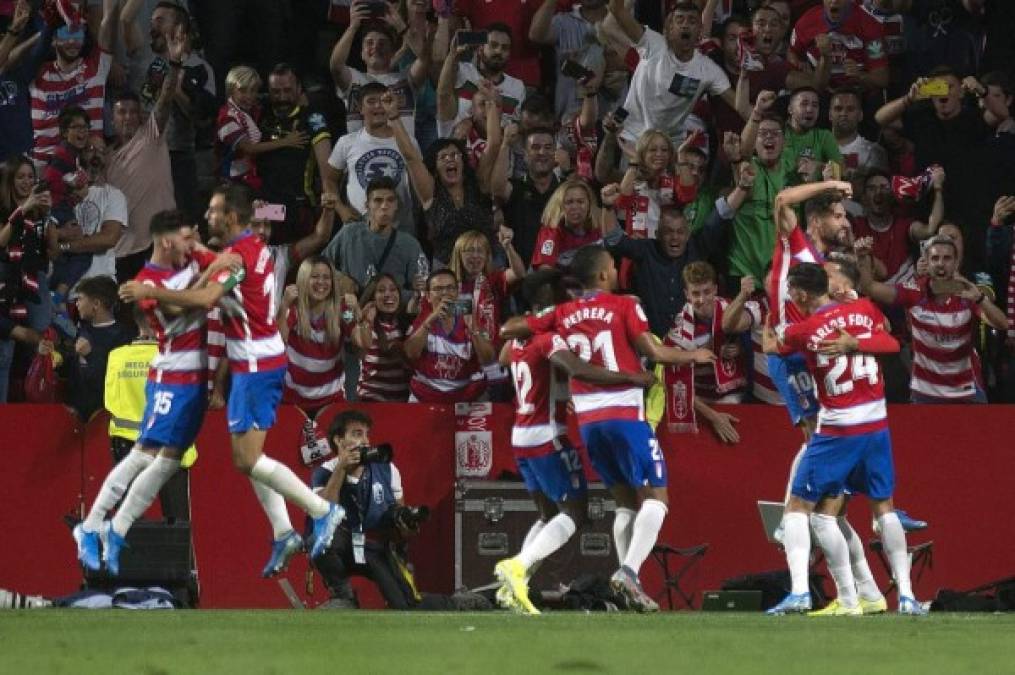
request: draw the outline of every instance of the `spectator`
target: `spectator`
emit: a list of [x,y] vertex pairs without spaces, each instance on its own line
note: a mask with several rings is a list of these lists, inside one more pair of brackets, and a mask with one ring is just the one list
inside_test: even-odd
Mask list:
[[651,128],[641,135],[627,164],[627,168],[620,185],[621,198],[617,206],[625,212],[625,227],[629,235],[636,238],[654,238],[661,209],[676,204],[678,200],[676,181],[673,172],[675,155],[673,145],[668,136],[660,131]]
[[1006,376],[1004,382],[1004,402],[1015,403],[1015,275],[1015,252],[1012,217],[1015,212],[1015,196],[1002,195],[995,203],[987,238],[988,251],[987,255],[995,289],[1005,289],[1006,293],[999,294],[998,301],[1005,301],[1002,306],[1006,309],[1007,325],[1005,333],[1001,361],[1006,368]]
[[427,76],[423,78],[422,85],[415,93],[415,108],[414,113],[415,137],[421,148],[428,148],[437,137],[436,118],[436,94],[435,83],[431,80],[429,75],[434,67],[434,61],[442,61],[447,52],[438,52],[434,43],[437,36],[437,18],[432,10],[432,3],[428,3],[423,0],[414,0],[403,4],[403,14],[407,25],[402,40],[402,48],[396,54],[394,59],[399,69],[409,68],[417,59],[422,60],[426,68]]
[[117,302],[117,284],[111,277],[99,276],[82,280],[75,289],[77,294],[76,306],[80,321],[74,345],[75,358],[70,359],[69,397],[71,405],[82,420],[87,421],[94,412],[104,407],[104,384],[108,355],[114,348],[127,344],[133,339],[134,331],[116,320],[114,313]]
[[[196,154],[198,129],[210,127],[215,120],[216,110],[215,98],[220,90],[216,85],[216,74],[220,79],[225,70],[218,74],[194,49],[191,17],[184,7],[170,0],[163,0],[157,3],[151,15],[149,33],[151,50],[154,57],[148,65],[140,92],[140,102],[145,112],[153,113],[164,88],[164,81],[171,76],[174,69],[179,71],[175,85],[171,90],[168,119],[162,126],[171,162],[174,203],[194,221],[202,211],[198,194],[198,172]],[[123,31],[128,54],[140,52],[142,38],[133,17],[139,12],[141,3],[128,1],[124,5],[121,21],[131,27]],[[162,206],[152,212],[175,206]],[[148,226],[147,220],[143,226],[146,234]]]
[[[513,242],[523,262],[527,265],[532,259],[541,225],[542,214],[549,200],[561,183],[554,171],[554,151],[556,146],[552,129],[547,127],[533,127],[521,138],[524,148],[523,164],[524,174],[520,177],[509,177],[508,168],[510,149],[520,132],[520,125],[510,124],[504,129],[504,136],[491,177],[492,195],[503,202],[506,225],[514,231]],[[523,124],[525,115],[523,110]]]
[[28,153],[33,144],[33,135],[30,106],[29,85],[36,73],[45,51],[44,46],[38,43],[16,64],[10,62],[11,51],[24,39],[24,34],[32,18],[32,10],[28,0],[16,0],[13,14],[0,39],[0,91],[4,92],[0,98],[0,127],[5,130],[0,136],[0,158],[6,158],[16,154]]
[[343,399],[343,357],[347,341],[352,341],[361,350],[370,350],[370,330],[361,317],[358,303],[354,294],[342,295],[339,289],[338,273],[326,258],[315,256],[303,261],[299,267],[295,284],[286,287],[278,312],[277,321],[282,339],[286,342],[288,363],[282,402],[296,404],[313,419],[326,406]]
[[[401,69],[394,60],[397,49],[393,35],[396,30],[400,36],[407,27],[393,4],[386,4],[387,12],[382,18],[371,18],[371,3],[364,0],[354,0],[350,9],[350,23],[331,53],[330,68],[339,96],[345,104],[347,111],[346,123],[349,134],[364,129],[365,114],[362,108],[362,88],[366,83],[377,82],[385,86],[396,98],[397,109],[411,137],[415,135],[416,94],[425,84],[430,64],[429,52],[425,41],[415,59],[407,69]],[[354,42],[361,33],[361,57],[367,72],[350,68],[347,64]]]
[[[728,79],[720,67],[696,49],[701,37],[701,17],[697,6],[690,2],[678,2],[666,19],[665,36],[638,23],[622,0],[610,0],[611,13],[631,40],[636,43],[641,58],[634,73],[624,107],[630,113],[625,123],[622,139],[634,143],[646,129],[655,128],[667,133],[675,145],[683,141],[686,134],[686,121],[697,103],[705,94],[722,99],[732,108],[739,109]],[[741,116],[747,118],[746,109]]]
[[542,215],[542,222],[531,263],[531,268],[553,267],[568,268],[578,250],[585,245],[602,243],[599,222],[600,214],[592,191],[588,184],[578,179],[569,179],[558,187],[548,201]]
[[[392,180],[396,187],[398,211],[395,220],[395,227],[405,234],[416,236],[417,232],[413,215],[413,205],[406,168],[406,159],[400,151],[389,122],[389,114],[385,104],[385,96],[390,90],[381,82],[368,82],[359,89],[360,105],[364,118],[364,127],[358,131],[349,133],[337,141],[328,162],[335,171],[329,174],[328,193],[338,193],[338,186],[345,183],[349,205],[361,215],[367,210],[367,189],[371,182],[382,177]],[[419,151],[413,138],[410,143]]]
[[512,230],[503,226],[500,231],[500,240],[508,256],[510,263],[509,269],[499,269],[494,266],[489,239],[485,234],[474,230],[462,233],[456,240],[448,266],[460,281],[460,292],[459,299],[472,305],[477,329],[485,331],[492,342],[497,346],[499,329],[503,321],[502,310],[512,290],[525,275],[525,265],[511,244]]
[[238,66],[231,69],[226,77],[227,102],[220,108],[216,124],[216,138],[224,178],[245,184],[257,193],[262,190],[263,181],[257,170],[257,156],[266,153],[286,148],[303,149],[308,141],[307,131],[295,128],[277,140],[262,141],[262,134],[257,122],[261,113],[257,100],[262,81],[256,71],[246,66]]
[[[522,82],[524,87],[539,87],[541,81],[538,46],[526,38],[538,7],[537,3],[526,0],[501,0],[497,2],[487,2],[483,0],[456,0],[453,4],[457,17],[467,19],[472,30],[486,30],[489,36],[495,33],[500,34],[487,43],[485,58],[487,70],[480,70],[484,77],[491,78],[491,74],[505,70]],[[452,28],[461,27],[453,18]],[[505,94],[511,98],[511,91]]]
[[284,147],[265,153],[258,158],[258,169],[263,181],[262,195],[266,201],[284,205],[286,210],[286,220],[274,233],[278,241],[291,242],[306,234],[313,227],[316,196],[321,193],[322,177],[329,171],[327,162],[332,150],[331,136],[325,116],[316,109],[302,103],[304,96],[302,85],[291,65],[280,63],[274,67],[268,77],[268,90],[269,104],[259,123],[261,136],[268,141],[277,141],[296,131],[303,131],[310,142],[305,145]]
[[[438,86],[438,133],[442,136],[449,135],[454,125],[469,117],[471,107],[473,119],[476,117],[476,102],[474,96],[483,80],[489,82],[500,96],[501,108],[505,115],[517,121],[520,107],[525,101],[526,91],[522,81],[505,73],[513,39],[511,31],[504,23],[494,23],[486,28],[487,42],[475,50],[475,59],[459,62],[458,56],[468,54],[472,48],[458,45],[458,35],[451,40],[451,55],[446,59],[441,71]],[[455,100],[451,98],[452,83]],[[484,97],[489,100],[489,93]]]
[[[830,61],[830,84],[834,89],[846,86],[859,88],[864,91],[880,90],[888,86],[890,77],[881,24],[853,0],[823,0],[822,6],[809,9],[799,19],[793,29],[788,56],[791,63],[798,68],[816,68],[824,51]],[[827,51],[820,46],[824,39],[820,35],[827,35],[829,46]]]
[[488,336],[476,326],[473,315],[466,312],[458,300],[460,289],[457,277],[448,269],[434,271],[427,280],[425,301],[419,315],[414,322],[404,343],[405,354],[414,372],[410,381],[410,402],[439,403],[469,402],[479,400],[486,390],[484,367],[496,363],[495,349]]
[[363,296],[363,315],[371,329],[370,347],[362,356],[361,367],[357,390],[359,400],[365,402],[403,402],[408,399],[411,370],[405,365],[404,340],[411,322],[405,311],[397,280],[391,274],[381,273],[368,284]]
[[88,115],[82,107],[71,105],[62,109],[58,117],[59,141],[53,149],[48,162],[41,173],[41,179],[47,183],[53,202],[53,215],[62,226],[70,220],[73,205],[71,201],[72,181],[76,178],[79,167],[79,156],[87,144],[89,137],[89,122]]
[[784,134],[784,150],[781,157],[786,175],[792,177],[790,184],[813,181],[820,177],[825,164],[832,160],[842,166],[842,156],[835,138],[829,130],[817,127],[820,110],[820,100],[817,91],[812,88],[806,87],[794,91],[791,95],[788,108],[789,118]]
[[[771,376],[766,355],[763,350],[763,338],[764,328],[768,325],[770,308],[767,293],[762,289],[756,290],[754,277],[746,276],[741,278],[739,291],[726,308],[722,317],[721,328],[726,335],[740,334],[750,331],[752,349],[751,360],[752,375],[751,380],[751,396],[754,402],[764,403],[772,405],[786,405]],[[770,273],[765,278],[765,288],[770,287]]]
[[[887,152],[882,146],[860,135],[859,126],[863,119],[862,99],[856,90],[846,89],[833,93],[829,108],[829,120],[832,132],[842,157],[843,167],[842,178],[851,182],[874,171],[889,171]],[[863,193],[858,184],[853,188],[856,194]]]
[[418,242],[410,235],[396,227],[394,219],[398,208],[399,197],[396,184],[390,177],[371,179],[366,192],[367,207],[365,220],[346,223],[325,248],[324,255],[340,271],[351,277],[362,288],[377,274],[388,273],[395,279],[405,298],[410,291],[418,290],[414,281],[419,277],[419,265],[422,252]]
[[[527,95],[525,100],[519,108],[520,114],[509,150],[508,177],[521,178],[525,176],[527,172],[525,161],[525,139],[529,131],[536,129],[551,129],[551,138],[557,125],[557,117],[551,99],[537,91]],[[512,129],[512,123],[508,123],[504,128],[506,134],[508,129]]]

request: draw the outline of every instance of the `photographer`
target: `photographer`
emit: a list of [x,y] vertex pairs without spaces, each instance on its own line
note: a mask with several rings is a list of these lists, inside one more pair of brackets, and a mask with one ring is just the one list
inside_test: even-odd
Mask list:
[[[464,598],[419,594],[405,558],[404,538],[414,535],[428,515],[427,507],[408,507],[403,504],[400,472],[391,461],[391,446],[370,447],[371,418],[363,411],[347,410],[338,414],[329,426],[328,441],[337,456],[315,469],[311,481],[312,488],[325,499],[342,505],[346,510],[347,518],[336,531],[331,546],[313,561],[332,597],[329,607],[355,608],[358,604],[348,580],[353,575],[365,576],[376,584],[389,608],[402,610],[415,608],[431,610],[466,609]],[[482,608],[474,605],[468,609]]]

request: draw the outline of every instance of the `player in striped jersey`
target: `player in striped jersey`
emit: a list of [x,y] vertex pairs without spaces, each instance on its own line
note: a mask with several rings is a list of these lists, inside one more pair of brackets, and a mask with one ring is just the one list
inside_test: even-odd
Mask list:
[[227,243],[225,251],[235,266],[212,275],[203,285],[184,290],[169,290],[130,282],[121,287],[121,297],[126,300],[152,300],[206,310],[216,303],[223,304],[227,352],[232,376],[227,411],[234,466],[249,477],[274,532],[271,555],[262,573],[265,577],[277,574],[303,546],[302,537],[293,529],[285,503],[286,498],[298,504],[313,520],[310,548],[312,558],[325,551],[345,513],[341,506],[329,503],[314,493],[285,465],[268,457],[263,451],[266,434],[275,421],[276,411],[281,398],[286,367],[285,348],[275,323],[275,278],[270,250],[248,227],[253,213],[249,191],[243,186],[232,184],[215,188],[206,215],[211,233]]
[[[616,372],[584,362],[573,353],[558,333],[548,331],[524,340],[518,339],[505,343],[500,356],[501,364],[510,368],[517,397],[517,404],[512,435],[512,444],[518,469],[541,515],[525,538],[521,551],[515,557],[499,561],[494,572],[504,584],[497,598],[503,606],[516,608],[525,613],[538,613],[527,596],[527,579],[533,567],[564,545],[583,522],[586,509],[586,481],[580,457],[567,438],[565,405],[568,398],[566,382],[561,373],[593,384],[651,386],[655,379],[651,372]],[[523,293],[536,313],[567,300],[560,271],[551,269],[533,273],[523,281]]]
[[[182,454],[193,443],[202,423],[206,406],[207,360],[203,312],[182,310],[167,303],[146,300],[138,303],[158,341],[158,352],[151,364],[146,389],[146,406],[137,443],[131,451],[107,476],[86,518],[74,531],[80,562],[92,571],[100,569],[99,552],[100,535],[103,540],[107,572],[115,576],[119,570],[119,554],[129,528],[148,508],[161,488],[179,468]],[[153,217],[151,227],[154,243],[151,260],[138,275],[133,283],[152,288],[184,289],[197,280],[201,273],[197,257],[206,267],[214,257],[209,253],[194,253],[195,232],[180,211],[163,211]],[[126,497],[113,519],[104,524],[105,515],[119,503],[126,490]]]

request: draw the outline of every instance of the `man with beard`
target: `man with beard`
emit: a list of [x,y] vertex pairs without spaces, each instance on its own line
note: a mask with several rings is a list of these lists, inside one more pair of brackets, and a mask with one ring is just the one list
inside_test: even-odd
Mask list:
[[145,264],[151,242],[149,227],[152,218],[156,213],[174,209],[176,204],[172,190],[166,188],[174,182],[166,130],[172,113],[183,71],[182,65],[186,47],[186,33],[180,25],[169,38],[167,53],[169,69],[161,84],[159,95],[147,120],[143,122],[141,99],[133,92],[121,92],[113,100],[113,145],[107,164],[107,181],[125,194],[128,210],[126,229],[115,248],[117,279],[123,282],[133,278]]
[[[171,113],[165,130],[171,161],[175,203],[194,220],[200,213],[195,152],[196,127],[213,118],[216,110],[215,78],[211,66],[193,51],[190,44],[191,30],[190,16],[184,8],[174,2],[166,0],[158,3],[152,14],[149,33],[151,50],[155,56],[149,67],[139,96],[144,110],[150,113],[156,105],[165,79],[169,77],[173,68],[179,68],[181,73],[173,94],[170,109]],[[171,39],[180,30],[185,41],[182,50],[174,56],[169,53]]]
[[[728,106],[737,109],[734,93],[726,75],[718,65],[696,49],[701,37],[702,27],[700,9],[692,2],[678,2],[666,19],[665,36],[643,26],[637,21],[623,0],[611,0],[610,11],[627,36],[634,42],[641,58],[634,73],[624,107],[629,113],[620,139],[634,143],[646,129],[658,129],[669,135],[675,146],[684,141],[686,120],[699,100],[706,94],[724,100]],[[749,110],[742,110],[741,117],[747,119]]]
[[[460,62],[457,57],[470,49],[459,45],[457,35],[451,40],[451,55],[447,58],[441,71],[438,86],[438,130],[441,136],[448,136],[452,127],[468,117],[477,118],[474,109],[478,103],[473,96],[480,91],[480,82],[485,79],[491,83],[500,95],[503,114],[517,120],[520,108],[526,97],[525,83],[505,72],[513,40],[510,28],[501,22],[486,26],[487,42],[476,50],[474,59]],[[458,104],[448,100],[449,82],[454,82],[453,90]],[[442,120],[441,110],[457,110],[452,117],[446,112]]]
[[[829,120],[832,132],[843,160],[843,178],[853,182],[858,174],[868,174],[873,170],[888,171],[889,167],[887,153],[882,146],[861,136],[858,131],[859,125],[863,119],[862,99],[856,90],[844,89],[833,94],[829,108]],[[861,192],[859,185],[854,185],[854,192]]]
[[782,159],[787,175],[791,177],[791,183],[809,182],[819,177],[825,164],[830,161],[835,161],[841,166],[842,156],[831,132],[816,126],[820,110],[820,99],[817,91],[809,87],[795,90],[791,95],[788,108],[789,118],[785,133],[785,148]]
[[[347,114],[346,123],[349,134],[364,128],[366,114],[361,108],[361,88],[372,81],[384,84],[398,99],[400,116],[410,136],[414,136],[415,92],[425,85],[430,65],[429,48],[424,48],[408,69],[401,69],[393,61],[397,48],[393,32],[401,31],[403,24],[399,14],[389,5],[388,13],[379,21],[371,19],[369,4],[374,4],[363,0],[355,0],[350,8],[350,23],[331,53],[330,68],[338,96],[346,106]],[[361,57],[367,72],[351,68],[347,64],[355,39],[361,34]]]
[[788,57],[793,66],[800,67],[806,64],[816,67],[823,51],[818,44],[818,37],[825,34],[830,44],[830,83],[832,87],[852,86],[867,91],[884,89],[889,83],[890,75],[884,44],[883,28],[880,23],[853,0],[823,0],[823,6],[811,8],[801,16],[794,27],[791,37]]
[[276,229],[275,240],[283,242],[295,241],[312,227],[315,203],[320,181],[328,169],[327,161],[332,149],[331,137],[326,119],[322,113],[301,103],[304,97],[301,83],[292,66],[284,63],[275,66],[268,77],[269,105],[259,123],[263,140],[269,141],[282,138],[293,132],[302,131],[310,140],[310,145],[280,148],[258,156],[258,171],[263,181],[262,195],[267,202],[286,206],[285,222]]

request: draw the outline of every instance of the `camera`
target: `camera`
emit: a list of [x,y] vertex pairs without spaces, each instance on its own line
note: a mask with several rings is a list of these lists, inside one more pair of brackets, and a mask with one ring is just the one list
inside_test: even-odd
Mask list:
[[359,449],[360,455],[360,464],[375,463],[381,463],[390,462],[393,457],[393,449],[391,445],[387,443],[383,443],[376,446],[365,447]]
[[391,508],[393,521],[399,528],[413,531],[418,530],[421,524],[429,519],[430,513],[428,506],[402,506],[396,505]]

